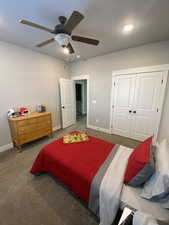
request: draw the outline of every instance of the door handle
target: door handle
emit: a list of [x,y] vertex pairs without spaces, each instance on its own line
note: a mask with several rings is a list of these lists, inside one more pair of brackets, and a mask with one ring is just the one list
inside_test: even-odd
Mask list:
[[134,109],[133,113],[136,114],[136,111]]
[[129,113],[132,113],[132,110],[129,110]]

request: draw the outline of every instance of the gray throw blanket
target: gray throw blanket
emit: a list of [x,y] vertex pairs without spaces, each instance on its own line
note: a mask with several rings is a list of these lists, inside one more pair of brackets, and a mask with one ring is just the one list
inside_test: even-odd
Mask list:
[[93,180],[91,186],[89,200],[89,207],[100,219],[100,224],[105,225],[110,225],[114,220],[119,207],[121,192],[123,185],[124,175],[128,160],[129,157],[133,150],[123,146],[116,145],[112,150],[107,158],[98,171]]
[[116,145],[112,150],[109,155],[100,168],[94,178],[92,182],[90,190],[89,203],[89,207],[93,213],[99,217],[99,205],[100,187],[101,183],[106,172],[115,155],[119,148],[119,145]]

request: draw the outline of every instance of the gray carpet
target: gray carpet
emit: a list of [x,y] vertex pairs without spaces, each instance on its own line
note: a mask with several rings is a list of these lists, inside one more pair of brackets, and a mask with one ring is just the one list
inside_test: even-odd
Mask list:
[[[85,128],[84,121],[78,121],[77,124],[64,130],[57,131],[52,139],[46,137],[34,142],[28,144],[23,147],[24,152],[20,153],[12,150],[0,153],[0,225],[94,225],[98,224],[96,219],[90,212],[83,203],[72,194],[62,185],[50,176],[46,174],[38,177],[35,177],[29,173],[29,171],[38,153],[42,147],[57,138],[62,136],[64,132],[75,130],[84,130]],[[89,134],[111,142],[131,147],[137,146],[138,142],[127,138],[123,138],[119,136],[106,134],[89,129],[86,129]]]

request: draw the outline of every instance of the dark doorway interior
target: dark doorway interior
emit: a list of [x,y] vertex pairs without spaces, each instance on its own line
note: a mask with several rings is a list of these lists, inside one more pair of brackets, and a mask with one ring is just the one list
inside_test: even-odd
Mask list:
[[82,97],[82,85],[80,84],[76,84],[76,99],[77,101],[81,101]]
[[81,108],[82,101],[81,103],[82,99],[82,85],[77,83],[76,86],[76,116],[78,117],[82,115],[82,106]]
[[75,82],[75,86],[76,102],[76,120],[79,121],[83,122],[83,124],[86,120],[87,108],[87,80],[78,80],[76,81]]

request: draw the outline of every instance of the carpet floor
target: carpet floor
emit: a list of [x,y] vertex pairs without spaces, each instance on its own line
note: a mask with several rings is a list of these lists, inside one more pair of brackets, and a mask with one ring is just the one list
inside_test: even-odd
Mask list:
[[63,133],[75,130],[87,130],[88,134],[111,142],[116,143],[130,147],[135,147],[139,142],[130,139],[114,135],[111,135],[85,128],[84,121],[78,121],[78,123],[66,129],[55,132],[53,138],[44,138],[25,145],[22,153],[17,153],[16,151],[12,150],[0,153],[0,225],[97,225],[98,223],[96,219],[93,215],[87,208],[85,204],[76,197],[63,185],[47,174],[37,177],[35,177],[29,173],[29,171],[37,155],[43,146],[62,136]]

